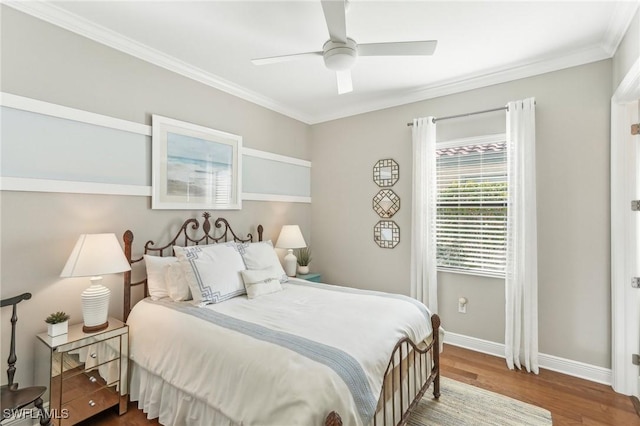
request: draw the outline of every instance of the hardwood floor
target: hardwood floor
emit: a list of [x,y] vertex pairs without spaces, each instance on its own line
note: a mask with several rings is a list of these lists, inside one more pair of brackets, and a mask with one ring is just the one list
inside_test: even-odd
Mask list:
[[611,387],[551,371],[541,369],[539,376],[519,371],[511,371],[507,369],[504,359],[471,351],[446,344],[445,349],[441,357],[442,375],[469,384],[511,397],[515,399],[545,408],[551,412],[554,426],[577,425],[602,425],[623,426],[640,425],[640,418],[636,413],[630,397],[615,393]]
[[[475,352],[445,344],[445,349],[441,357],[442,375],[450,378],[514,398],[549,410],[552,414],[553,426],[582,425],[640,426],[640,417],[636,414],[631,398],[614,392],[610,387],[547,370],[541,370],[539,375],[507,370],[504,359]],[[128,426],[157,425],[157,421],[149,421],[135,403],[130,403],[128,412],[121,417],[113,412],[107,412],[100,416],[90,419],[81,425],[85,426],[93,425],[98,426],[124,425]]]

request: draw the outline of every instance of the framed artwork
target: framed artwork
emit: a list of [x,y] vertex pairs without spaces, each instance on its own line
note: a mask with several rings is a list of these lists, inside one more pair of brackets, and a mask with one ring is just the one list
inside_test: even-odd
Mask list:
[[232,134],[153,114],[152,119],[152,209],[222,210],[229,209],[241,209],[241,165],[242,137]]
[[394,221],[386,220],[380,220],[374,227],[374,241],[382,248],[388,248],[393,249],[400,241],[400,229]]
[[399,165],[392,159],[382,159],[375,164],[373,168],[373,179],[376,184],[380,187],[389,187],[394,185],[398,181],[399,177]]
[[372,201],[373,209],[381,218],[391,218],[400,208],[400,199],[394,191],[390,189],[382,189],[375,195]]

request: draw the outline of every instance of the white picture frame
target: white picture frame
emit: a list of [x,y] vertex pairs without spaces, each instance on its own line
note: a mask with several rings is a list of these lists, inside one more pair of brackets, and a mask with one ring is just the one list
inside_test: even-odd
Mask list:
[[241,136],[154,114],[152,118],[152,209],[225,210],[241,210],[241,176],[242,140]]

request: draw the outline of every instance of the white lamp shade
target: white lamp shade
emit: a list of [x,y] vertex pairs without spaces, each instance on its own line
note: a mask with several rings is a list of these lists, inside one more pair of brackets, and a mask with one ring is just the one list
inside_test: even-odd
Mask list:
[[111,234],[81,234],[61,274],[61,277],[91,277],[91,285],[81,295],[84,325],[83,332],[94,332],[105,329],[108,325],[108,318],[110,290],[101,284],[102,280],[101,275],[129,271],[131,267],[115,235]]
[[278,239],[276,243],[276,248],[284,248],[288,249],[301,248],[306,247],[306,243],[304,239],[300,229],[298,225],[284,225],[282,229]]
[[81,234],[60,276],[64,278],[69,277],[88,277],[122,272],[131,270],[131,268],[114,233],[109,233],[105,234]]

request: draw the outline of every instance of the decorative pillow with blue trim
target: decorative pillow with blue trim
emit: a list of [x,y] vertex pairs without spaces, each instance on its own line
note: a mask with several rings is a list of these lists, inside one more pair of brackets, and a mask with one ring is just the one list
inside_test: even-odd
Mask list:
[[219,303],[237,296],[247,294],[240,272],[246,269],[243,259],[239,252],[237,244],[231,242],[202,246],[196,246],[184,247],[174,246],[174,251],[183,268],[184,276],[188,284],[195,305],[200,306],[208,304]]

